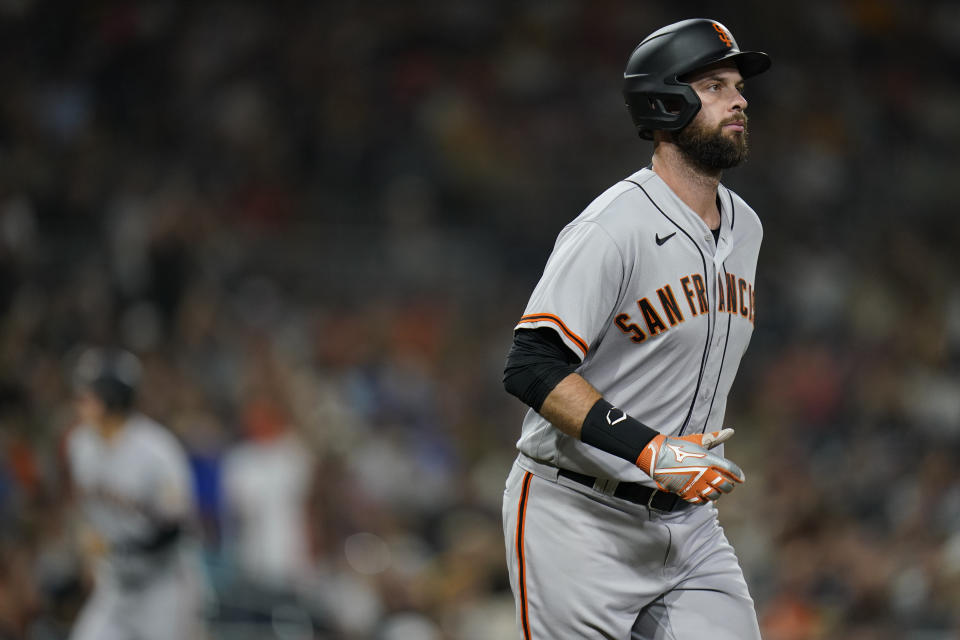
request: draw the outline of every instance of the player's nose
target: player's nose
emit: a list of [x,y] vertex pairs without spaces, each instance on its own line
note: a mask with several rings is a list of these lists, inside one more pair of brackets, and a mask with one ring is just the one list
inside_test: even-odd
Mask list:
[[746,99],[743,94],[738,91],[734,100],[732,107],[735,110],[741,111],[745,110],[748,104]]

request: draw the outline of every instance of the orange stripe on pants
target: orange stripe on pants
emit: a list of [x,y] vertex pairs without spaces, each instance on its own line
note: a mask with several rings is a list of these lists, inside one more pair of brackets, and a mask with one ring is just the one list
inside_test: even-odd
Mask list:
[[516,540],[518,563],[518,582],[520,598],[520,613],[524,640],[531,640],[531,635],[527,610],[527,594],[525,580],[525,567],[523,547],[523,541],[525,517],[525,510],[529,494],[530,483],[533,475],[528,471],[524,476],[518,507],[518,514]]

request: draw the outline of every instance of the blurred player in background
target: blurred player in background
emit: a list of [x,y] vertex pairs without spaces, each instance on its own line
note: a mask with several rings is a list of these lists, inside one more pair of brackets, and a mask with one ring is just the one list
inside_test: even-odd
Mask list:
[[80,532],[81,547],[94,575],[94,589],[74,627],[70,640],[192,640],[205,637],[203,626],[204,580],[197,557],[192,556],[188,533],[193,521],[193,492],[186,454],[176,439],[164,426],[133,410],[134,397],[140,378],[141,366],[135,355],[121,350],[89,349],[81,354],[73,371],[79,424],[67,437],[68,463],[84,517]]

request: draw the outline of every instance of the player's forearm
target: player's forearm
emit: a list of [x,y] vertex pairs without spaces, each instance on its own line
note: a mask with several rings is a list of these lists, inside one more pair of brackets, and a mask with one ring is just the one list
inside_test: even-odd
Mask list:
[[639,465],[640,456],[647,444],[659,433],[626,414],[606,401],[599,392],[582,377],[574,373],[563,379],[545,399],[540,413],[557,428],[569,435],[580,439],[585,443]]
[[581,435],[581,429],[585,419],[590,410],[602,396],[591,384],[578,374],[572,373],[565,378],[552,390],[544,401],[539,413],[557,428],[566,434],[579,439]]
[[515,331],[514,343],[508,356],[504,374],[505,389],[526,403],[565,434],[580,439],[585,443],[631,461],[636,461],[641,451],[657,432],[629,416],[606,401],[596,389],[580,375],[573,372],[578,360],[551,328]]

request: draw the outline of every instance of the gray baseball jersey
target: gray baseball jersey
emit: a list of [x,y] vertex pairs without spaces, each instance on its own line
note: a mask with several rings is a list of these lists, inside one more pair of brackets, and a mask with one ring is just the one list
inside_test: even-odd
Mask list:
[[136,542],[149,539],[163,523],[176,522],[187,526],[193,510],[190,472],[184,451],[171,433],[147,417],[134,413],[112,440],[106,442],[92,426],[80,425],[70,435],[67,442],[68,459],[86,521],[106,544],[106,552],[96,569],[95,590],[71,636],[76,640],[137,637],[142,638],[189,638],[198,627],[205,583],[184,539],[160,549],[148,551],[135,548]]
[[[721,430],[730,387],[752,333],[755,314],[754,275],[763,230],[756,215],[742,199],[721,185],[718,194],[721,222],[718,240],[699,216],[680,200],[654,171],[646,168],[608,189],[562,231],[517,328],[551,327],[582,360],[577,371],[612,403],[644,423],[670,436]],[[502,500],[507,561],[522,637],[564,639],[595,638],[675,640],[703,637],[726,640],[760,640],[756,614],[735,554],[724,536],[712,504],[663,513],[613,496],[619,482],[654,483],[634,464],[567,436],[531,409],[525,416],[518,454]],[[559,473],[561,469],[596,478],[592,487]]]
[[[721,185],[718,192],[721,215],[719,242],[699,216],[684,204],[651,169],[644,169],[608,189],[560,233],[552,253],[517,328],[551,327],[583,361],[577,371],[612,403],[640,421],[668,435],[683,435],[721,429],[728,393],[752,332],[755,313],[754,276],[763,231],[755,212],[738,196]],[[532,409],[524,419],[518,450],[536,460],[589,475],[653,485],[651,479],[633,464],[563,434]]]

